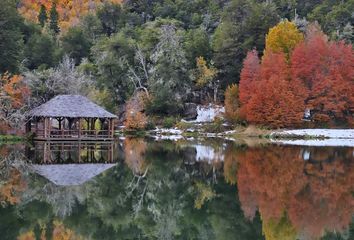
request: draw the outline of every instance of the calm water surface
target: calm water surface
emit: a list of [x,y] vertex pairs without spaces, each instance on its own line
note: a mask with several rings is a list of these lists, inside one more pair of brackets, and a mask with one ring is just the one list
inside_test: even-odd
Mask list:
[[18,145],[0,145],[0,239],[188,239],[238,239],[242,240],[263,239],[271,240],[320,239],[354,239],[354,169],[354,148],[342,147],[323,147],[291,146],[268,144],[243,144],[217,139],[198,140],[160,141],[145,139],[126,139],[113,143],[36,143],[32,146]]

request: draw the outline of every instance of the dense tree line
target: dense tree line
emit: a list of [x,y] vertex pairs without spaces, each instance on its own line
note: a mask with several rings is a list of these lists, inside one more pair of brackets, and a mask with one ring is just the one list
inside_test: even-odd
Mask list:
[[[265,48],[267,32],[284,18],[292,20],[300,31],[304,31],[309,21],[318,21],[323,30],[331,40],[343,40],[350,44],[353,40],[353,18],[354,4],[353,0],[345,1],[299,1],[215,0],[172,1],[168,0],[122,1],[83,1],[82,6],[76,6],[73,1],[41,1],[34,3],[30,1],[5,0],[0,3],[0,22],[2,30],[0,34],[0,74],[20,74],[25,76],[24,81],[31,86],[35,96],[43,99],[47,97],[38,96],[38,92],[45,92],[45,89],[37,89],[38,85],[32,82],[43,82],[42,87],[48,85],[48,72],[58,69],[65,56],[73,59],[75,69],[89,81],[83,85],[90,87],[90,97],[111,110],[116,110],[118,106],[126,102],[137,92],[143,90],[149,93],[145,109],[148,114],[179,114],[186,101],[223,101],[223,90],[232,83],[238,84],[243,63],[248,51],[255,49],[261,57]],[[70,92],[70,86],[66,83],[67,88],[60,93]]]
[[305,38],[292,22],[285,21],[270,30],[266,40],[266,48],[262,60],[258,58],[257,51],[249,52],[245,60],[241,74],[240,89],[240,117],[251,123],[276,127],[288,127],[301,125],[305,109],[308,109],[309,116],[316,124],[330,126],[336,124],[353,126],[354,86],[354,71],[352,65],[354,61],[354,57],[352,45],[343,42],[329,41],[327,36],[315,25],[309,25],[305,34]]

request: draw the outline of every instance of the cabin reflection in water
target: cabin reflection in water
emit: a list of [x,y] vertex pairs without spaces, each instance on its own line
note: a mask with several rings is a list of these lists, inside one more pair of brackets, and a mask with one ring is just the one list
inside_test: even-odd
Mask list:
[[61,164],[76,163],[80,164],[89,163],[110,163],[116,161],[118,156],[118,152],[114,150],[117,149],[117,143],[113,142],[100,142],[96,143],[92,142],[85,142],[80,141],[76,142],[35,142],[33,147],[29,147],[27,150],[27,155],[28,159],[34,163],[41,164]]

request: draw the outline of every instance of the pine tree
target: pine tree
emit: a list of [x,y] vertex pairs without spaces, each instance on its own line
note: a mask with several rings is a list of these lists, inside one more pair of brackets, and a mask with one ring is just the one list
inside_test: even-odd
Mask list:
[[48,19],[47,12],[46,13],[46,8],[42,3],[38,17],[38,20],[41,26],[42,26],[43,28],[46,23]]
[[50,11],[50,28],[56,36],[60,31],[60,29],[58,23],[59,17],[56,7],[56,3],[53,3]]
[[7,70],[11,73],[15,73],[19,71],[19,67],[22,60],[23,48],[23,35],[21,31],[23,27],[23,21],[17,11],[16,6],[16,2],[12,0],[1,0],[0,3],[0,74],[5,73]]

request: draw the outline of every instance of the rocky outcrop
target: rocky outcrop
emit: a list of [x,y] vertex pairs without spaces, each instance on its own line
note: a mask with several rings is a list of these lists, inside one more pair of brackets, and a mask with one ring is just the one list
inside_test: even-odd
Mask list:
[[193,103],[186,103],[184,106],[183,112],[182,115],[183,119],[187,120],[187,121],[191,120],[195,120],[196,119],[198,114],[197,109],[197,104]]

